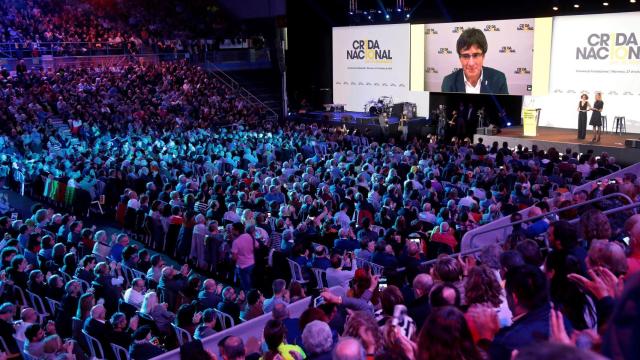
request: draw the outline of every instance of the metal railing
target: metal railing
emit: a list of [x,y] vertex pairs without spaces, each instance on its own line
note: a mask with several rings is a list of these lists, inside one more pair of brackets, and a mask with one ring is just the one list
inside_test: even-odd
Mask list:
[[590,204],[599,202],[608,199],[618,197],[622,198],[628,201],[628,203],[633,203],[632,199],[624,193],[616,192],[593,199],[577,204],[572,205],[550,211],[548,213],[541,215],[524,219],[489,229],[476,231],[470,235],[469,243],[471,248],[474,248],[473,241],[477,236],[496,231],[503,230],[503,239],[509,234],[504,233],[506,228],[511,228],[516,225],[537,220],[565,211],[581,207]]
[[234,90],[236,94],[247,101],[252,104],[258,104],[265,108],[268,114],[269,114],[268,119],[273,121],[277,121],[279,115],[272,109],[254,95],[246,89],[239,83],[212,62],[206,60],[205,68],[211,72],[216,78]]
[[252,62],[250,63],[259,62],[270,61],[270,55],[268,49],[252,49],[244,48],[242,49],[233,49],[219,50],[207,51],[206,56],[207,60],[215,63],[236,62]]
[[[603,210],[603,214],[607,216],[616,213],[633,209],[640,208],[640,202],[637,202],[604,211]],[[448,255],[452,257],[465,256],[473,254],[480,252],[489,246],[495,245],[494,244],[490,244],[482,246],[476,248]],[[433,259],[421,263],[422,266],[428,266],[432,265],[436,263],[437,259]],[[569,221],[569,223],[574,224],[578,223],[580,221],[580,217]],[[503,242],[497,240],[496,244],[502,244]]]

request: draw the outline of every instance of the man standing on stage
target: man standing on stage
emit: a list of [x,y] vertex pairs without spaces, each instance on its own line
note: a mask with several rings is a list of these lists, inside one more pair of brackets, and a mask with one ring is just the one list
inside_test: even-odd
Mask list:
[[474,28],[470,28],[463,31],[457,41],[456,48],[462,68],[446,76],[443,80],[441,88],[441,92],[457,92],[482,94],[508,94],[508,89],[505,75],[501,71],[488,67],[483,66],[484,59],[488,48],[487,40],[484,34],[481,30]]

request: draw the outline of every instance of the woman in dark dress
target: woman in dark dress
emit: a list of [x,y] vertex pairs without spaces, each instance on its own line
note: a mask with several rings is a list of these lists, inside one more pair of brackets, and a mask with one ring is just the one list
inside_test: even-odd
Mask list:
[[578,122],[578,139],[582,140],[586,138],[587,116],[587,112],[589,109],[590,105],[588,101],[588,94],[582,94],[580,98],[578,109],[579,113]]
[[589,124],[593,126],[594,136],[591,142],[600,142],[602,123],[601,114],[604,104],[602,100],[602,95],[598,92],[595,96],[596,100],[591,108],[592,114]]

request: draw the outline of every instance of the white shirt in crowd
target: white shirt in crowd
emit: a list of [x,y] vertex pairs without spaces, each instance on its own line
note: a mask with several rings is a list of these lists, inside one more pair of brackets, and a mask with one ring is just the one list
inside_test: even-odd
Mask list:
[[127,303],[139,308],[141,307],[144,297],[144,295],[137,291],[132,288],[129,288],[125,291],[124,296],[124,301]]

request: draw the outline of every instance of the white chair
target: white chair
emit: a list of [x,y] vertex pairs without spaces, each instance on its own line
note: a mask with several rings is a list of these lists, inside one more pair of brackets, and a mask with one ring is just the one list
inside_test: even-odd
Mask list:
[[360,268],[364,269],[368,267],[369,268],[370,268],[373,275],[382,275],[384,271],[384,266],[378,265],[359,258],[356,258],[356,268],[360,269]]
[[28,301],[24,294],[24,292],[21,288],[16,285],[13,285],[13,292],[17,299],[16,299],[22,307],[28,307],[30,306]]
[[72,280],[72,277],[70,275],[63,271],[61,271],[61,273],[65,283],[66,283]]
[[127,284],[132,284],[132,281],[134,277],[134,275],[131,268],[123,264],[121,264],[121,268],[125,279]]
[[93,205],[97,205],[98,209],[102,216],[104,213],[102,207],[105,203],[105,197],[104,195],[100,195],[97,200],[91,202],[89,207],[87,210],[87,215],[85,216],[89,217],[91,210]]
[[83,329],[81,331],[84,336],[90,351],[90,354],[91,358],[96,359],[106,359],[101,343],[95,338],[90,335]]
[[294,281],[301,283],[299,284],[305,285],[308,281],[303,278],[300,265],[294,261],[290,259],[287,259],[289,264],[292,278],[291,280]]
[[321,290],[327,287],[324,279],[326,279],[326,270],[321,269],[317,268],[313,268],[310,270],[312,270],[315,276],[317,283],[317,289]]
[[34,309],[39,315],[41,319],[42,320],[46,319],[49,315],[49,313],[46,308],[42,299],[40,296],[27,290],[31,303],[32,304]]
[[170,324],[173,328],[176,334],[177,339],[180,346],[181,346],[186,343],[191,342],[192,340],[191,334],[187,331],[179,327],[173,323]]
[[83,293],[85,293],[90,287],[91,289],[91,284],[88,282],[75,276],[74,275],[73,279],[80,282],[82,289]]
[[130,360],[129,354],[128,350],[122,347],[112,343],[110,345],[115,355],[117,360]]
[[131,268],[130,269],[132,273],[134,279],[135,278],[140,278],[146,281],[146,274],[138,270]]
[[235,326],[235,324],[233,318],[228,314],[219,310],[215,309],[214,310],[215,312],[223,330],[225,330],[234,326]]
[[377,275],[379,276],[383,275],[384,270],[384,266],[372,263],[369,263],[370,266],[372,271],[373,275]]
[[47,297],[48,298],[45,298],[48,303],[49,307],[49,309],[51,312],[52,316],[56,314],[56,312],[62,309],[62,307],[61,302],[51,299]]

